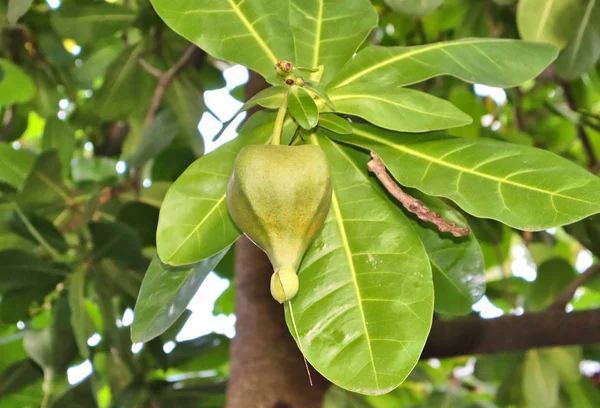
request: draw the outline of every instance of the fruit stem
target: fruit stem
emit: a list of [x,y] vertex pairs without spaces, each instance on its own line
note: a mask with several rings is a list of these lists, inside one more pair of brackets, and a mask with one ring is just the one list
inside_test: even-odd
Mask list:
[[281,140],[281,135],[284,121],[287,111],[288,104],[287,99],[287,91],[282,103],[278,111],[273,131],[272,137],[271,144],[275,145],[279,145]]

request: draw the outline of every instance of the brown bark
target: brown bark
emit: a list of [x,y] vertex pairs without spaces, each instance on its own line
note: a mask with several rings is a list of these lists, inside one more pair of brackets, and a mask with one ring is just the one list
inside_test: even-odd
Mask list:
[[[270,292],[270,277],[272,273],[272,267],[266,255],[244,236],[236,244],[235,312],[236,316],[236,335],[231,345],[231,373],[227,391],[227,408],[293,408],[320,407],[328,384],[326,380],[311,369],[314,386],[310,386],[302,356],[289,332],[285,323],[283,307],[272,298]],[[248,99],[266,85],[256,75],[252,74],[245,93]]]

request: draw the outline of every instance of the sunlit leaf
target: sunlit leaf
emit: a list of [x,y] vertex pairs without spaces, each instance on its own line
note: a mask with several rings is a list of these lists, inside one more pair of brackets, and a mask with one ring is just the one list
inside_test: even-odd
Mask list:
[[[362,168],[366,168],[367,156],[338,145],[325,138],[319,138],[318,143],[324,150],[330,163],[334,190],[330,212],[323,228],[308,250],[299,269],[300,288],[298,294],[291,302],[292,308],[286,306],[286,320],[291,333],[301,345],[308,360],[319,372],[336,385],[357,392],[373,395],[389,392],[403,381],[417,362],[430,328],[433,309],[433,285],[430,268],[423,246],[403,213],[374,187]],[[292,317],[299,332],[297,338]]]
[[524,40],[536,42],[545,42],[553,44],[561,48],[565,46],[572,36],[577,26],[577,18],[580,13],[582,3],[577,0],[519,0],[517,8],[517,25],[521,36]]

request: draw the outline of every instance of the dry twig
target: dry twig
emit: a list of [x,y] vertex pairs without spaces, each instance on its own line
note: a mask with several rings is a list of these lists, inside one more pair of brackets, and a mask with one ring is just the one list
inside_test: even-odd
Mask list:
[[384,164],[378,156],[373,152],[371,152],[372,159],[368,164],[368,169],[376,175],[388,192],[392,195],[409,211],[413,213],[421,220],[432,223],[442,232],[450,232],[453,236],[458,237],[468,235],[471,230],[467,227],[460,227],[443,219],[441,215],[427,208],[424,203],[405,193],[395,182],[387,172]]

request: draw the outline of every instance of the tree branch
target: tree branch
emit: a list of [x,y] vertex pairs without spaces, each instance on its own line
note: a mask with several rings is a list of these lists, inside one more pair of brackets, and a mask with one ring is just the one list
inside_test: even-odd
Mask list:
[[[580,140],[588,161],[588,169],[594,173],[598,172],[598,165],[599,165],[593,146],[583,124],[579,123],[576,127],[578,137]],[[576,100],[574,96],[571,84],[567,81],[559,79],[559,83],[562,87],[565,99],[570,109],[574,112],[578,112]]]
[[519,351],[530,349],[557,346],[580,345],[600,343],[600,309],[567,313],[563,311],[550,310],[540,313],[527,313],[520,316],[508,315],[493,319],[470,318],[448,321],[438,320],[434,321],[431,332],[421,358],[443,358],[463,355],[486,354]]
[[550,309],[560,310],[563,311],[567,305],[573,298],[578,288],[584,285],[592,279],[600,270],[600,263],[596,263],[590,267],[570,283],[558,296],[555,300],[550,307]]
[[388,174],[384,164],[378,156],[373,152],[371,152],[372,160],[367,163],[369,171],[375,174],[389,193],[393,196],[409,211],[413,213],[421,220],[432,223],[442,232],[448,232],[457,237],[468,235],[471,230],[467,227],[460,227],[443,219],[441,215],[429,209],[424,203],[405,193]]
[[[179,60],[167,71],[161,74],[158,78],[158,84],[154,92],[149,110],[147,112],[144,123],[144,129],[147,129],[155,116],[161,101],[166,91],[176,75],[187,63],[198,49],[195,45],[190,45]],[[160,71],[153,67],[152,66],[153,75],[157,74]]]

